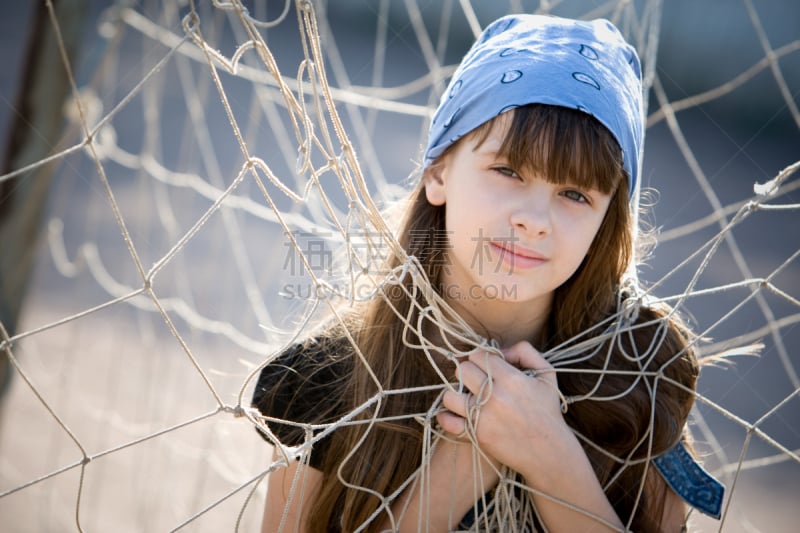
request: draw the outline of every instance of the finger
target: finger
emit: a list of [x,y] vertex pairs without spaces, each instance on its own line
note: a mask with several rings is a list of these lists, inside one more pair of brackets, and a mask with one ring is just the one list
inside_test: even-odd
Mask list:
[[452,413],[461,417],[466,417],[469,409],[472,395],[467,393],[460,393],[447,390],[444,393],[442,400],[442,405]]
[[477,350],[469,355],[469,362],[475,365],[485,374],[495,379],[502,379],[505,374],[514,370],[502,357],[491,352],[483,350]]
[[486,373],[471,361],[465,361],[459,364],[459,377],[462,382],[468,391],[477,396],[481,394],[481,390],[487,386],[487,381],[489,378]]
[[439,425],[445,432],[455,436],[463,435],[466,430],[466,421],[464,418],[447,411],[442,411],[436,415],[437,421]]
[[502,351],[504,355],[507,363],[524,370],[533,370],[536,376],[554,383],[556,382],[555,372],[553,367],[528,341],[521,341]]

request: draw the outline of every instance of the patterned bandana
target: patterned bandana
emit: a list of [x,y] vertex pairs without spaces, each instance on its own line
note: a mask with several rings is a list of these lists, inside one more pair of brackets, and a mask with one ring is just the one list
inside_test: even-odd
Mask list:
[[426,168],[454,142],[485,122],[510,109],[532,103],[555,105],[582,111],[594,116],[614,135],[622,150],[624,168],[628,175],[631,198],[637,198],[644,130],[640,62],[635,50],[611,23],[603,19],[587,22],[540,15],[510,15],[497,20],[486,28],[461,62],[442,97],[430,128],[424,163]]

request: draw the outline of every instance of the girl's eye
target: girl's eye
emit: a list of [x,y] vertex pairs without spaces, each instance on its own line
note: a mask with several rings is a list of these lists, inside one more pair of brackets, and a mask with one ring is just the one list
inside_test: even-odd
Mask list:
[[514,170],[508,167],[500,166],[498,167],[494,167],[493,170],[505,176],[519,179],[520,177],[518,173]]
[[561,194],[571,200],[582,203],[589,203],[588,198],[584,194],[579,191],[575,190],[565,190]]

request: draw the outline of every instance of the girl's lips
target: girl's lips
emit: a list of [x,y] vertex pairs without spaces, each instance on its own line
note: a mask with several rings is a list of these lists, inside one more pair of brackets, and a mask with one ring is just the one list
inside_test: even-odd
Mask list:
[[548,259],[535,252],[517,247],[508,247],[492,242],[490,244],[495,252],[501,260],[513,268],[533,268],[542,264]]

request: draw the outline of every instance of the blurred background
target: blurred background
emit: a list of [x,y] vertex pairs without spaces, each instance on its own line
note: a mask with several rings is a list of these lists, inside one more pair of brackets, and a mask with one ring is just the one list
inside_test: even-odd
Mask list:
[[[40,1],[6,4],[0,22],[0,147],[5,148],[0,184],[0,318],[4,328],[0,414],[0,531],[120,530],[129,531],[192,530],[258,529],[264,488],[254,483],[268,465],[271,451],[234,407],[249,403],[252,371],[299,328],[314,291],[296,254],[322,242],[327,252],[341,242],[320,199],[323,190],[343,219],[348,203],[331,174],[320,171],[320,185],[298,203],[284,189],[303,195],[308,180],[291,117],[262,57],[245,50],[234,73],[216,63],[220,92],[203,52],[181,26],[190,9],[188,2],[53,2],[87,125],[101,124],[91,148],[83,145],[80,112],[53,39],[51,13]],[[612,19],[639,48],[650,82],[644,176],[649,212],[643,220],[660,231],[660,241],[639,274],[656,295],[670,297],[710,341],[709,353],[757,341],[765,343],[759,357],[738,357],[703,370],[692,429],[707,467],[728,485],[725,520],[694,517],[697,530],[793,532],[800,521],[800,417],[800,327],[800,215],[797,208],[749,212],[735,227],[719,234],[754,192],[800,158],[800,3],[775,0],[492,2],[419,1],[334,0],[313,2],[327,73],[338,111],[376,202],[390,205],[413,180],[430,114],[452,70],[474,38],[473,30],[508,12],[540,10],[563,16]],[[293,2],[282,21],[259,31],[292,92],[300,76],[307,91],[300,100],[313,110],[309,70],[301,69],[305,41]],[[209,49],[229,59],[248,38],[234,12],[197,1],[198,26]],[[262,172],[263,188],[243,170],[242,146],[265,162],[282,187]],[[244,2],[258,20],[280,20],[285,2]],[[796,175],[767,204],[800,205]],[[292,248],[265,197],[284,215],[301,249]],[[316,169],[326,162],[322,147],[305,146]],[[313,125],[316,134],[334,130],[328,121]],[[341,150],[341,140],[332,140],[332,154]]]

